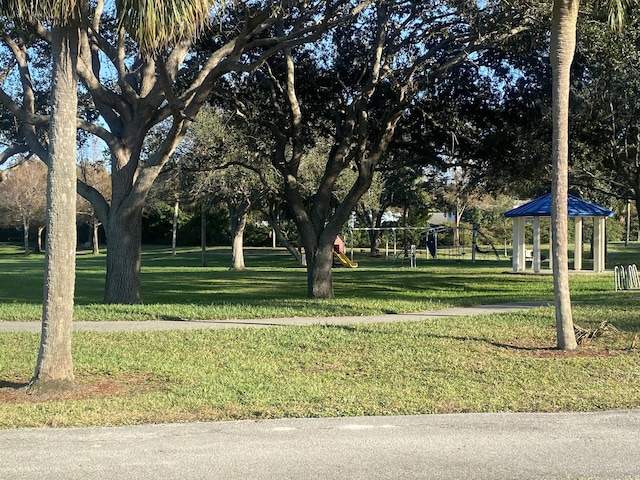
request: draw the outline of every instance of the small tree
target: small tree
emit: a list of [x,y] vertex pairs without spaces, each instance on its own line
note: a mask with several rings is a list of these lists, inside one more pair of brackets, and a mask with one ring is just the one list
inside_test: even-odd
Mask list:
[[[109,175],[103,162],[97,161],[84,160],[79,163],[78,170],[78,178],[89,187],[95,189],[100,192],[103,197],[109,199],[111,186]],[[102,224],[92,204],[82,197],[78,197],[78,216],[90,227],[92,252],[95,256],[99,254],[99,228]]]
[[[211,108],[204,108],[199,114],[191,128],[191,134],[177,163],[183,174],[182,178],[185,183],[191,198],[224,203],[228,208],[232,251],[231,270],[244,270],[245,266],[243,249],[244,243],[244,231],[250,212],[256,207],[256,203],[263,195],[266,181],[260,181],[265,175],[258,162],[262,155],[251,147],[249,137],[238,130],[234,124],[221,118],[222,112]],[[262,167],[271,168],[266,163]],[[234,116],[226,114],[228,118]]]
[[47,170],[45,165],[36,160],[29,160],[23,159],[10,168],[0,186],[0,207],[1,215],[0,220],[4,227],[19,226],[23,231],[23,243],[25,256],[30,254],[29,239],[30,228],[35,225],[39,232],[44,224],[46,205],[46,195],[45,197]]

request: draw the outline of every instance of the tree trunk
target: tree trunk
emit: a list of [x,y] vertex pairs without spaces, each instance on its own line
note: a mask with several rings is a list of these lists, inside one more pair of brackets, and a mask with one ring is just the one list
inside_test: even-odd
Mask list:
[[206,207],[203,201],[200,206],[200,229],[201,251],[201,266],[206,268],[207,264],[207,243],[206,230]]
[[53,61],[49,142],[49,163],[47,189],[46,242],[41,343],[33,378],[30,385],[30,392],[42,392],[71,388],[74,384],[74,378],[71,345],[74,298],[76,242],[76,141],[77,85],[76,65],[78,52],[78,28],[72,24],[65,26],[52,26],[52,53]]
[[244,270],[245,268],[243,249],[243,245],[244,223],[242,226],[238,226],[233,235],[232,240],[232,270]]
[[314,249],[305,248],[307,264],[308,286],[308,298],[317,299],[333,299],[334,295],[332,274],[333,258],[333,242],[330,244],[319,245]]
[[460,246],[459,234],[459,230],[457,220],[456,221],[452,230],[453,238],[453,246],[457,248],[458,247]]
[[37,244],[38,252],[42,252],[43,251],[42,240],[42,231],[43,233],[45,227],[43,226],[39,226],[37,229]]
[[287,238],[282,230],[279,219],[279,205],[270,205],[269,211],[267,216],[267,220],[272,229],[274,237],[274,244],[278,243],[286,248],[295,259],[298,264],[302,264],[303,260],[302,261],[303,256],[298,248]]
[[370,256],[374,257],[378,255],[378,239],[379,241],[381,231],[376,229],[381,228],[382,218],[384,214],[384,208],[376,210],[372,208],[368,209],[364,208],[356,209],[356,215],[360,222],[368,228],[367,232],[370,249]]
[[172,255],[174,256],[176,255],[177,237],[178,220],[179,210],[179,200],[176,200],[174,207],[172,227]]
[[93,255],[98,255],[99,253],[99,230],[100,222],[95,218],[94,217],[92,224],[92,241]]
[[140,273],[141,269],[141,232],[142,206],[135,207],[126,215],[113,215],[108,223],[107,234],[107,266],[104,303],[109,304],[137,304],[141,303]]
[[579,4],[579,0],[554,0],[550,52],[553,75],[553,150],[552,213],[552,236],[553,268],[557,339],[557,348],[564,350],[572,350],[577,347],[572,316],[568,270],[568,173],[570,72],[575,50],[576,38],[576,28]]
[[232,270],[244,270],[245,266],[243,248],[243,237],[248,214],[248,205],[242,204],[239,206],[228,204],[229,212],[230,226],[232,246]]
[[370,244],[370,256],[374,257],[377,256],[378,252],[377,243],[379,236],[380,231],[374,230],[373,229],[368,231],[368,233]]
[[30,255],[31,251],[30,252],[29,241],[29,219],[25,217],[23,219],[23,239],[24,255]]
[[461,222],[462,214],[459,207],[458,202],[456,202],[455,221],[453,232],[453,243],[454,247],[460,247],[460,226]]

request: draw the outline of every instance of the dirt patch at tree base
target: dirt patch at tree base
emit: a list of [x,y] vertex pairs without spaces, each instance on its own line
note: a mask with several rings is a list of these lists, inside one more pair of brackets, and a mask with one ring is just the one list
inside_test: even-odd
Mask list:
[[58,401],[93,399],[117,396],[125,396],[159,388],[160,384],[149,376],[136,376],[138,377],[115,378],[98,378],[77,380],[73,388],[62,392],[48,392],[40,394],[33,394],[29,392],[27,383],[0,381],[0,402],[16,404],[37,404]]

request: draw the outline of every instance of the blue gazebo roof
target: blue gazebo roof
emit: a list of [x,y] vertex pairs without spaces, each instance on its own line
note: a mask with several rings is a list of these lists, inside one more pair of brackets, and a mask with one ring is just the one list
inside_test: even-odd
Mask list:
[[[546,217],[551,215],[551,193],[545,195],[513,209],[508,211],[504,214],[506,218],[525,217]],[[608,209],[591,202],[583,200],[572,195],[568,195],[568,217],[609,217],[613,216],[613,212]]]

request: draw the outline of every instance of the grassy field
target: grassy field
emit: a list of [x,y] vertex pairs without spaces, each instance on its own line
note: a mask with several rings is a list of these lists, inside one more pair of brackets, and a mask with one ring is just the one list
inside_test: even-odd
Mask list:
[[[617,328],[570,353],[556,351],[553,308],[542,308],[520,313],[381,325],[357,325],[345,327],[284,327],[214,331],[74,333],[74,358],[78,389],[58,398],[27,396],[23,388],[33,372],[39,335],[24,333],[0,333],[0,428],[35,426],[81,426],[258,418],[470,412],[543,411],[586,411],[640,407],[640,351],[632,345],[640,330],[640,291],[614,292],[611,273],[571,276],[575,323],[593,329],[606,319]],[[99,306],[103,285],[104,257],[79,256],[76,319],[103,320],[166,318],[218,318],[267,316],[364,314],[385,311],[414,311],[437,306],[552,299],[552,277],[504,274],[511,268],[508,261],[419,262],[417,270],[393,266],[390,260],[358,258],[360,269],[335,269],[336,301],[313,302],[305,299],[305,273],[282,252],[251,250],[247,256],[248,272],[228,272],[229,252],[217,249],[210,257],[210,267],[199,267],[199,251],[185,251],[173,258],[163,249],[146,250],[143,260],[143,307]],[[34,321],[39,317],[43,259],[35,255],[25,258],[7,247],[0,251],[0,319]],[[629,263],[640,257],[640,244],[610,246],[609,254],[616,262]]]
[[[150,248],[144,251],[142,262],[142,295],[144,304],[136,306],[105,306],[101,304],[104,286],[104,256],[78,255],[75,320],[211,319],[374,314],[388,312],[407,312],[452,306],[528,300],[548,300],[553,298],[551,276],[505,275],[512,268],[509,259],[498,261],[489,255],[473,264],[468,260],[429,260],[418,258],[418,268],[412,269],[392,260],[376,259],[361,255],[356,258],[360,265],[358,269],[338,268],[334,269],[335,302],[306,300],[306,271],[298,266],[285,250],[249,249],[246,256],[247,271],[229,271],[230,253],[228,249],[214,249],[209,254],[209,267],[200,267],[200,252],[196,249],[180,251],[173,257],[168,249]],[[39,321],[41,314],[43,255],[23,256],[17,248],[0,246],[0,321]],[[602,302],[611,295],[613,280],[611,274],[598,275],[576,275],[571,278],[573,298],[577,302]],[[610,257],[638,257],[640,247],[635,245],[629,249],[610,249]]]

